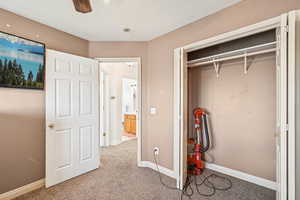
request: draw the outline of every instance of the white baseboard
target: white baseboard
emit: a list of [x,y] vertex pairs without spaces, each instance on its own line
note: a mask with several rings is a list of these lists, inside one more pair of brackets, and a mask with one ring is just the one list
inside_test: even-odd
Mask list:
[[[163,167],[159,165],[158,167],[160,172],[165,175],[175,179],[177,179],[177,178],[174,171],[167,168]],[[156,167],[155,163],[148,161],[141,161],[139,165],[139,167],[147,167],[152,169],[156,171],[157,171],[157,167]]]
[[245,173],[240,171],[231,169],[214,164],[210,163],[206,163],[206,168],[222,173],[239,179],[256,184],[273,190],[277,191],[278,187],[278,185],[276,182],[272,181],[262,178]]
[[16,189],[9,191],[5,193],[0,194],[0,200],[10,200],[22,195],[30,192],[40,188],[44,186],[45,184],[45,179],[41,179],[41,180],[36,181],[32,183],[28,184]]

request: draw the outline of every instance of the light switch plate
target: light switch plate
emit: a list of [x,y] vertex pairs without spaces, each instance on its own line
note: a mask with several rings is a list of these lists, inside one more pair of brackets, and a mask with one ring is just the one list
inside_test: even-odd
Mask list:
[[150,109],[150,113],[151,115],[155,115],[157,113],[157,109],[155,107],[151,107]]

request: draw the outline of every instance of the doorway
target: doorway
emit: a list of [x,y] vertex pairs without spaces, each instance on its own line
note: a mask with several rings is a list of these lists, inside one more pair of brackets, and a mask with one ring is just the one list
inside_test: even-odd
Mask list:
[[141,58],[99,58],[100,64],[100,138],[100,147],[105,148],[111,146],[115,146],[132,140],[136,140],[137,146],[137,164],[140,165],[141,159],[141,91]]

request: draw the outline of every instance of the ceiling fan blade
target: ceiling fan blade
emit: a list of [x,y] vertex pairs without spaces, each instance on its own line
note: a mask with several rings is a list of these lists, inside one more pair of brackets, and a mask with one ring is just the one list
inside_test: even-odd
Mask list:
[[73,1],[76,11],[83,13],[87,13],[92,11],[92,6],[91,8],[90,0],[73,0]]

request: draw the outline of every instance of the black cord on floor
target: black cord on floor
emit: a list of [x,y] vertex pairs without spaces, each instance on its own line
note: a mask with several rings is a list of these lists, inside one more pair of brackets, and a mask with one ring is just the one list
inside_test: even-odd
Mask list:
[[[230,179],[226,177],[221,176],[214,173],[207,176],[203,179],[202,180],[200,176],[194,176],[188,175],[182,190],[179,189],[175,187],[170,186],[164,183],[159,169],[157,160],[155,152],[154,153],[154,158],[156,166],[160,181],[161,184],[165,187],[172,190],[176,190],[181,192],[180,199],[181,200],[182,200],[184,196],[188,197],[190,200],[194,194],[194,191],[192,185],[193,181],[192,176],[194,179],[194,183],[197,193],[202,196],[209,197],[214,196],[217,190],[222,191],[226,191],[232,188],[232,183]],[[218,187],[210,180],[214,177],[215,178],[222,179],[227,183],[225,187]],[[203,193],[199,190],[201,186],[205,186],[210,189],[211,189],[211,193]],[[199,184],[197,178],[200,178],[201,180]]]
[[169,189],[179,191],[181,192],[180,199],[181,200],[183,199],[183,196],[185,196],[189,197],[190,200],[192,196],[193,196],[194,192],[191,186],[191,181],[188,177],[186,180],[186,183],[184,185],[182,190],[177,188],[178,187],[173,187],[168,185],[164,183],[162,178],[161,174],[156,157],[155,152],[154,154],[154,158],[157,170],[157,172],[159,176],[160,183],[165,187]]

